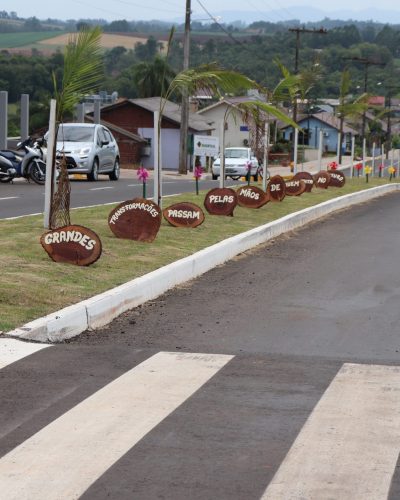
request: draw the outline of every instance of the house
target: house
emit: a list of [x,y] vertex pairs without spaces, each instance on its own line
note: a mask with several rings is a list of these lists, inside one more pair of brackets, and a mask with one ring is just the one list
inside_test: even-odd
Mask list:
[[244,146],[249,146],[251,139],[250,135],[249,124],[245,122],[242,111],[236,106],[242,102],[257,101],[261,99],[256,96],[241,96],[239,97],[232,97],[224,98],[217,102],[203,109],[198,112],[213,129],[211,135],[221,138],[221,131],[222,123],[225,122],[225,147]]
[[[319,149],[319,144],[320,132],[322,131],[323,140],[322,149],[325,152],[336,152],[338,145],[340,126],[340,119],[332,113],[322,112],[320,113],[301,116],[297,121],[302,130],[299,135],[299,143],[314,149]],[[351,138],[359,133],[345,121],[343,128],[342,147],[342,151],[350,151],[351,147]],[[281,129],[285,140],[293,140],[293,127],[289,126],[285,126]]]
[[[139,162],[137,156],[132,155],[132,163],[140,163],[145,167],[153,168],[154,164],[154,116],[154,112],[160,110],[161,98],[156,96],[151,98],[123,99],[116,103],[101,108],[101,120],[141,138],[143,140]],[[164,169],[177,170],[179,162],[179,154],[181,111],[180,105],[172,102],[163,100],[163,108],[161,124],[161,161]],[[197,113],[189,113],[189,141],[194,134],[203,135],[209,135],[213,129],[202,116]],[[132,136],[132,141],[137,140]],[[135,150],[133,144],[131,149]]]

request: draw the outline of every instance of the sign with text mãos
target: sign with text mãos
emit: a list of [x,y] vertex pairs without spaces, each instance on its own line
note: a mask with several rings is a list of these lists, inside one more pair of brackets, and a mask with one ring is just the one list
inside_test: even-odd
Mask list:
[[102,246],[101,241],[97,234],[91,230],[85,227],[77,225],[71,225],[58,228],[45,233],[41,236],[40,243],[49,256],[54,262],[63,263],[68,263],[80,266],[89,266],[98,260],[102,252]]
[[328,172],[330,176],[330,180],[329,185],[331,187],[338,187],[340,188],[344,186],[345,182],[345,176],[342,172],[335,170],[329,170]]
[[211,215],[215,215],[232,216],[235,208],[238,202],[236,193],[233,189],[229,188],[214,188],[207,193],[205,198],[204,205],[207,210]]
[[136,198],[121,203],[109,213],[108,223],[111,230],[118,238],[131,239],[136,241],[151,242],[155,239],[160,228],[162,216],[160,207],[152,201],[142,198]]
[[330,174],[326,171],[321,171],[314,175],[314,182],[315,186],[319,188],[326,189],[329,187],[330,181]]
[[282,176],[276,175],[271,178],[268,184],[267,191],[268,196],[271,201],[281,201],[285,198],[286,192],[286,188],[285,181]]
[[163,210],[163,216],[172,226],[177,227],[183,227],[194,228],[200,225],[204,222],[205,216],[203,211],[200,207],[195,204],[188,202],[181,202],[168,207]]
[[285,181],[286,195],[289,196],[298,196],[302,194],[306,191],[306,185],[304,181],[300,179],[295,179],[293,178]]
[[306,186],[305,191],[310,193],[314,185],[314,177],[308,172],[299,172],[291,179],[294,180],[303,180]]
[[269,200],[267,193],[261,189],[255,186],[243,186],[236,190],[238,200],[238,204],[243,207],[248,208],[259,208],[266,204]]

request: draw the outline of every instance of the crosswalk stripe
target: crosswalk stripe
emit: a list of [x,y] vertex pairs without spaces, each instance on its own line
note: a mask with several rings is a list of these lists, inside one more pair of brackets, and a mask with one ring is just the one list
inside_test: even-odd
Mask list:
[[1,369],[25,357],[35,353],[45,348],[50,347],[50,345],[42,344],[29,343],[20,341],[15,339],[9,339],[5,338],[0,340],[0,369]]
[[391,366],[344,364],[322,397],[307,421],[262,497],[262,500],[323,500],[334,499],[346,500],[363,499],[386,500],[388,495],[400,448],[400,368]]
[[115,380],[57,419],[0,459],[0,473],[1,497],[9,500],[78,499],[99,477],[152,429],[171,413],[229,362],[234,356],[225,355],[160,352],[145,361]]

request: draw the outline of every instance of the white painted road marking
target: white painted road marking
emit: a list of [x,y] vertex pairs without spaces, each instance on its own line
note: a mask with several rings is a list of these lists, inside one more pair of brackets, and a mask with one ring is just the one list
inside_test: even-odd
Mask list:
[[91,188],[88,190],[93,191],[105,190],[114,189],[114,188],[110,186],[105,186],[107,187]]
[[18,340],[5,338],[0,340],[0,369],[5,367],[23,358],[50,346],[51,345],[23,342]]
[[9,500],[42,500],[77,499],[106,471],[141,439],[203,385],[231,360],[234,356],[222,355],[160,352],[142,363],[112,382],[54,421],[3,457],[0,461],[0,472],[1,498]]
[[313,411],[262,497],[262,500],[350,500],[361,499],[386,500],[400,450],[400,367],[388,366],[345,364],[334,379]]
[[0,198],[0,201],[15,199],[16,199],[20,198],[17,196],[13,196],[15,197],[6,197]]

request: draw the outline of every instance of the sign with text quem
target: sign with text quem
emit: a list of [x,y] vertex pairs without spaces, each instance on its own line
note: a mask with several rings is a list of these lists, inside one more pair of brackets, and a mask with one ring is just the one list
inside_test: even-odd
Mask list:
[[304,193],[306,189],[306,185],[304,181],[300,179],[295,179],[293,178],[285,181],[286,195],[289,196],[299,196]]
[[306,186],[306,187],[305,191],[310,193],[314,185],[314,177],[308,172],[299,172],[291,179],[294,180],[303,180]]
[[207,210],[211,215],[215,215],[232,216],[235,208],[238,202],[236,193],[233,189],[229,188],[214,188],[207,193],[205,198],[204,205]]
[[194,228],[202,224],[205,218],[203,210],[195,204],[188,202],[181,202],[170,206],[163,210],[164,217],[172,226],[177,227],[181,227]]
[[267,191],[270,201],[281,201],[285,198],[286,192],[286,188],[285,181],[282,176],[276,175],[271,178],[268,184]]
[[131,239],[136,241],[151,242],[155,239],[160,228],[162,216],[160,207],[152,201],[142,198],[136,198],[121,203],[109,213],[108,223],[111,230],[118,238]]
[[269,200],[267,193],[261,189],[255,186],[243,186],[237,189],[238,203],[239,205],[246,208],[259,208],[266,204]]
[[194,135],[194,156],[217,156],[219,153],[219,137]]
[[89,266],[98,260],[102,252],[102,244],[100,239],[96,233],[86,227],[77,225],[69,225],[52,230],[42,235],[40,241],[42,246],[49,256],[54,262],[74,264],[80,266]]

